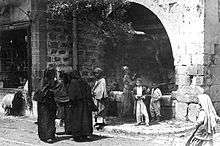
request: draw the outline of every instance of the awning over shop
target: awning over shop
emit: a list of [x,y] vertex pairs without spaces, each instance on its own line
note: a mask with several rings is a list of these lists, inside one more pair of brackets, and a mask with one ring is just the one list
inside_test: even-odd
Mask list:
[[0,23],[0,31],[10,30],[14,30],[19,29],[27,28],[29,24],[29,21],[18,21],[20,22],[16,22],[4,24],[1,25]]

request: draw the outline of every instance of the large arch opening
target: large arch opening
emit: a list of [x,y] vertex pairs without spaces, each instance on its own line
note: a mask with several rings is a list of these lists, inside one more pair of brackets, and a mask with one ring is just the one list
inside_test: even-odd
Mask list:
[[[171,46],[169,38],[165,29],[163,25],[159,19],[154,13],[144,6],[133,2],[131,2],[127,5],[119,8],[110,15],[113,19],[116,19],[131,26],[132,30],[132,35],[128,37],[122,32],[120,39],[121,46],[114,49],[114,43],[108,40],[104,49],[104,66],[107,76],[109,80],[114,79],[118,80],[115,82],[121,82],[122,73],[121,66],[125,65],[129,66],[133,73],[137,73],[137,77],[141,77],[144,81],[147,86],[155,82],[159,84],[164,94],[171,93],[175,88],[175,73],[174,60]],[[120,18],[117,16],[122,16]],[[117,14],[120,13],[120,15]]]

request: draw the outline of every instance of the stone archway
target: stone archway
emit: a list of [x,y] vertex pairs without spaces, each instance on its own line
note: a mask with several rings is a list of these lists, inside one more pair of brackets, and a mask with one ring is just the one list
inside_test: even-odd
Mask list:
[[[192,80],[196,81],[197,85],[204,85],[204,66],[205,62],[204,35],[204,5],[205,5],[203,0],[197,0],[193,1],[189,0],[180,0],[177,2],[173,0],[166,1],[156,0],[127,0],[140,5],[151,11],[159,19],[167,33],[172,51],[172,55],[174,60],[176,83],[179,87],[178,90],[184,90],[185,87],[190,87]],[[86,29],[90,27],[89,31],[93,29],[93,25],[83,27],[86,24],[79,24],[77,33],[80,42],[78,48],[79,67],[83,75],[85,76],[89,75],[89,70],[94,66],[103,66],[103,60],[107,60],[104,56],[103,46],[95,48],[93,43],[95,42],[97,36],[93,32],[88,32],[93,35],[86,36],[87,40],[84,43],[84,34],[82,30]],[[184,102],[188,102],[185,97],[178,100]],[[84,60],[89,57],[90,61]],[[112,64],[108,65],[113,69]],[[116,54],[114,51],[112,54]]]
[[[152,11],[160,20],[164,27],[169,37],[170,43],[171,43],[174,60],[176,79],[176,83],[178,86],[178,92],[174,95],[177,99],[178,103],[176,105],[176,114],[178,118],[183,119],[188,119],[188,115],[190,120],[195,120],[197,107],[192,103],[196,101],[195,100],[194,96],[190,95],[187,93],[191,88],[192,81],[199,86],[206,85],[206,72],[205,70],[207,66],[206,53],[204,44],[205,44],[204,22],[205,18],[204,15],[204,11],[205,4],[203,0],[198,0],[192,1],[186,0],[174,1],[146,0],[147,1],[139,0],[129,0],[129,2],[134,2],[144,6],[148,9]],[[181,95],[177,94],[181,92]]]
[[159,18],[165,29],[169,37],[172,48],[176,73],[176,84],[178,84],[179,88],[187,86],[191,84],[193,77],[196,81],[196,85],[204,85],[205,70],[204,72],[206,62],[205,49],[204,45],[205,43],[204,37],[205,39],[204,32],[204,8],[205,4],[203,0],[198,0],[192,1],[186,0],[181,0],[177,2],[175,1],[169,1],[149,0],[145,1],[141,0],[129,0],[130,2],[134,2],[144,6],[150,10]]
[[199,64],[203,64],[203,57],[196,57],[200,60],[192,60],[192,56],[197,56],[191,51],[194,50],[194,53],[201,53],[205,51],[203,46],[204,40],[204,32],[203,34],[204,29],[203,25],[204,21],[204,2],[197,0],[192,2],[190,1],[186,1],[182,0],[178,2],[173,1],[169,1],[149,0],[145,1],[141,0],[129,0],[130,2],[134,2],[144,6],[148,9],[152,11],[160,20],[166,30],[170,40],[173,52],[175,66],[184,65]]
[[[165,29],[159,18],[150,10],[144,6],[134,2],[130,2],[128,5],[117,8],[110,16],[113,19],[118,19],[122,22],[128,24],[131,28],[132,33],[132,37],[127,39],[126,36],[119,38],[121,42],[119,47],[110,47],[112,42],[107,43],[107,44],[104,48],[104,67],[108,77],[113,79],[117,78],[116,79],[119,83],[122,77],[121,69],[123,65],[127,65],[133,73],[136,73],[136,77],[141,77],[144,81],[144,85],[150,86],[152,82],[156,83],[161,84],[162,91],[164,94],[171,93],[174,89],[175,78],[174,61],[172,49],[169,38]],[[123,13],[123,17],[119,18],[117,14]]]

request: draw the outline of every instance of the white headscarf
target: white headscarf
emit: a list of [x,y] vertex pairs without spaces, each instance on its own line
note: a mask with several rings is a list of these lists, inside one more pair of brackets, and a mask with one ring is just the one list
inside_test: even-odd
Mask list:
[[208,133],[213,133],[211,132],[215,131],[216,123],[216,118],[218,117],[215,110],[211,100],[209,96],[206,94],[202,94],[198,95],[198,98],[203,110],[204,110],[205,113],[204,126],[207,126],[207,129]]

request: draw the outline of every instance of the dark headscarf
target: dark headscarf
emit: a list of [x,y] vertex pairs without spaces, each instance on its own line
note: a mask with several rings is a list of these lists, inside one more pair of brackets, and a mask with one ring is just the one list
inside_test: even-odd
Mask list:
[[74,71],[70,72],[70,77],[71,81],[73,79],[81,79],[81,76],[78,70],[72,70]]
[[41,81],[41,88],[47,84],[50,84],[50,80],[51,82],[56,76],[56,69],[51,67],[49,67],[45,69],[43,75],[43,77]]

